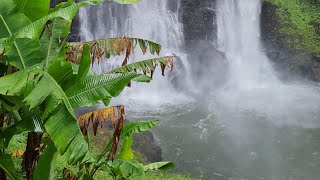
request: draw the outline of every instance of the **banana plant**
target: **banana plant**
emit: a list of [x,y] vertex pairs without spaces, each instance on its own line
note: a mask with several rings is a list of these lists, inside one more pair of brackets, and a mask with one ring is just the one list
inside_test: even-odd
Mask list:
[[[171,166],[171,162],[166,163],[143,166],[132,159],[131,153],[132,133],[136,133],[150,129],[155,122],[136,122],[124,125],[123,118],[116,121],[114,135],[103,152],[97,157],[92,157],[88,148],[88,139],[85,134],[83,123],[79,125],[73,110],[79,107],[97,105],[101,100],[107,107],[111,99],[117,97],[121,92],[131,81],[146,82],[152,79],[145,76],[148,71],[152,74],[157,64],[161,66],[163,71],[166,66],[173,66],[171,57],[165,57],[154,60],[144,61],[140,63],[126,64],[131,53],[138,44],[144,54],[148,49],[152,54],[159,53],[162,47],[158,44],[147,40],[132,38],[125,38],[103,39],[90,42],[78,43],[68,43],[66,39],[70,31],[70,25],[79,8],[89,5],[97,5],[104,0],[85,0],[77,3],[73,0],[60,4],[49,10],[50,0],[6,0],[0,0],[0,176],[3,180],[7,177],[14,179],[54,179],[53,171],[56,158],[59,154],[66,160],[69,167],[79,165],[83,167],[90,165],[90,171],[85,173],[80,169],[79,173],[72,173],[76,178],[92,177],[97,170],[105,169],[114,177],[128,177],[134,174],[167,166]],[[23,169],[24,173],[19,173],[13,167],[13,160],[6,148],[13,136],[28,131],[28,142],[24,154]],[[123,67],[100,75],[94,74],[90,69],[91,64],[102,59],[107,59],[111,56],[117,56],[125,53],[125,58],[122,63]],[[124,4],[131,4],[140,0],[113,0],[117,3]],[[120,151],[120,155],[116,156],[120,139],[124,144],[124,148]],[[66,168],[66,173],[71,169]]]
[[[95,136],[99,127],[103,128],[107,121],[111,123],[114,131],[113,138],[110,139],[105,148],[100,154],[92,158],[91,161],[87,161],[77,166],[77,171],[69,172],[68,176],[84,176],[92,178],[97,171],[103,171],[108,173],[113,179],[125,179],[135,175],[140,175],[145,172],[152,170],[171,170],[175,165],[171,162],[158,162],[145,165],[135,160],[134,155],[131,148],[133,140],[133,134],[146,131],[159,124],[159,120],[139,121],[132,122],[124,125],[124,120],[125,114],[123,106],[114,106],[90,112],[79,117],[78,122],[84,135],[87,134],[91,123],[92,125],[93,133]],[[120,142],[122,142],[122,147],[119,153],[117,154],[117,149]]]

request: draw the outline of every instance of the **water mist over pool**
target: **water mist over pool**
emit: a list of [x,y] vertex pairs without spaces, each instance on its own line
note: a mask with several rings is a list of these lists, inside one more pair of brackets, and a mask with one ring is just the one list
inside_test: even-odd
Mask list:
[[[177,171],[187,172],[196,175],[203,174],[206,179],[231,180],[250,179],[273,180],[299,180],[303,179],[312,180],[320,177],[320,96],[319,87],[307,82],[298,82],[289,84],[281,81],[276,77],[271,64],[260,48],[260,14],[261,4],[260,0],[217,0],[218,43],[218,49],[224,53],[228,66],[220,69],[221,73],[227,71],[227,78],[222,85],[217,86],[210,76],[200,80],[211,86],[194,86],[188,81],[192,68],[187,61],[197,61],[197,59],[187,59],[187,55],[183,53],[183,33],[179,19],[179,1],[173,9],[168,7],[169,0],[143,0],[137,5],[122,6],[108,2],[104,3],[97,8],[93,7],[82,10],[80,14],[83,40],[92,40],[97,38],[126,36],[143,38],[155,41],[165,46],[161,55],[173,52],[179,56],[181,66],[175,69],[172,74],[182,74],[185,80],[183,91],[177,90],[172,82],[170,71],[166,78],[160,77],[160,73],[156,71],[155,81],[149,84],[140,84],[125,91],[120,98],[112,103],[126,105],[126,112],[129,119],[161,119],[161,125],[154,130],[157,141],[163,149],[163,157],[167,160],[173,160],[177,165]],[[100,73],[117,65],[117,58],[99,66],[95,65],[94,70]],[[204,65],[199,60],[198,68],[208,71],[216,67]],[[153,56],[146,56],[136,53],[131,59],[146,59]],[[191,97],[185,92],[190,90],[194,93],[198,90],[203,94]]]

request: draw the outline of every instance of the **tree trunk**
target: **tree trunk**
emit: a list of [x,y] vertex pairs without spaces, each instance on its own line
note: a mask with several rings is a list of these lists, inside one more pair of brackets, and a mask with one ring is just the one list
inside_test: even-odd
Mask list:
[[24,156],[22,167],[25,172],[26,172],[27,178],[28,180],[32,180],[33,178],[33,174],[39,158],[40,154],[40,148],[41,138],[43,134],[44,133],[33,132],[29,132],[28,134],[28,138],[26,150]]
[[[5,173],[0,167],[0,180],[7,180],[7,178]],[[0,128],[2,128],[4,123],[4,114],[0,115]],[[2,149],[0,149],[0,153],[2,153]]]

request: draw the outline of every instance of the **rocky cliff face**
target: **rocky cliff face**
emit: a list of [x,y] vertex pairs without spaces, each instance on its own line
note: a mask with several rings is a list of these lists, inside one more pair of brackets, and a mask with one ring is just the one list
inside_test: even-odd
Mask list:
[[279,7],[271,2],[264,1],[262,5],[261,20],[261,37],[262,43],[264,50],[267,55],[272,61],[274,63],[274,67],[279,74],[280,78],[287,80],[292,78],[299,77],[305,78],[314,81],[320,81],[320,66],[319,57],[316,55],[308,52],[302,48],[295,48],[298,42],[290,41],[290,39],[294,39],[293,35],[292,37],[291,37],[281,31],[280,28],[284,26],[281,22],[278,11],[279,11]]
[[185,39],[187,45],[196,44],[200,42],[215,42],[216,38],[217,27],[215,22],[216,18],[215,5],[215,1],[209,0],[181,0],[180,4],[181,6],[180,10],[181,22],[183,24]]
[[[210,82],[217,85],[222,83],[224,78],[221,74],[221,69],[225,69],[227,66],[223,53],[218,51],[216,46],[217,38],[216,7],[216,0],[180,0],[180,7],[179,9],[180,21],[183,25],[185,48],[190,63],[192,67],[192,75],[196,78],[195,83],[199,88],[200,89],[206,89],[206,87],[199,87],[208,85],[208,77],[210,77]],[[205,81],[207,82],[201,82],[200,79]]]

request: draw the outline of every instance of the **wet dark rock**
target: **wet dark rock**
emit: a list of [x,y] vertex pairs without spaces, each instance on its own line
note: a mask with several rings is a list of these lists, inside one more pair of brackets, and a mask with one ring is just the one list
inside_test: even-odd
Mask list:
[[133,142],[132,149],[136,151],[141,153],[149,162],[157,162],[162,161],[162,150],[155,142],[153,134],[149,131],[145,132],[143,132],[139,134],[134,134],[133,137]]
[[306,53],[302,50],[295,49],[293,44],[289,41],[287,36],[281,33],[279,29],[282,26],[278,17],[277,18],[277,13],[278,7],[272,3],[264,1],[262,5],[261,18],[261,38],[262,44],[264,51],[271,61],[273,62],[274,68],[277,72],[280,78],[284,80],[288,80],[299,77],[305,78],[314,81],[320,81],[320,65],[318,61],[316,61],[317,58],[310,54]]
[[206,41],[215,42],[217,36],[216,31],[217,33],[216,18],[215,5],[215,1],[209,0],[181,0],[180,5],[180,12],[179,12],[183,26],[185,38],[186,46],[187,44],[187,50],[193,48],[193,44],[197,43],[200,41]]
[[[206,89],[214,84],[217,86],[223,82],[226,76],[227,72],[228,65],[225,58],[223,53],[217,50],[217,23],[216,4],[216,0],[181,0],[180,3],[179,16],[180,14],[180,20],[183,25],[184,36],[185,38],[185,49],[189,60],[193,81],[197,89]],[[174,80],[177,82],[182,82],[184,77],[179,80]],[[176,65],[179,66],[179,61]]]
[[81,40],[80,31],[80,20],[78,14],[73,20],[71,26],[70,33],[68,37],[68,41],[71,42],[79,42]]

